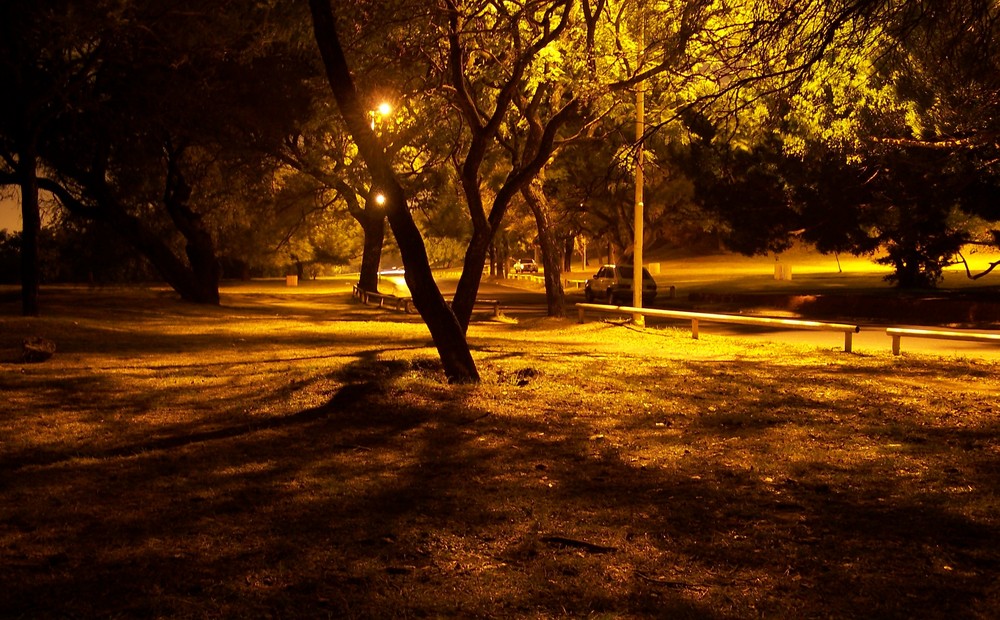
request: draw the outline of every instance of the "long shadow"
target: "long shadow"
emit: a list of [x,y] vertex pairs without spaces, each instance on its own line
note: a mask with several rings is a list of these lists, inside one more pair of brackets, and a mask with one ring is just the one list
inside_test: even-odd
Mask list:
[[[838,439],[837,416],[856,416],[863,433],[921,439],[944,451],[948,441],[987,442],[996,427],[961,430],[923,428],[918,412],[898,411],[888,425],[878,420],[878,407],[820,395],[838,375],[838,369],[802,369],[795,390],[789,390],[780,368],[753,383],[745,376],[750,362],[673,364],[667,369],[644,367],[635,373],[663,371],[665,381],[702,397],[705,407],[674,434],[637,436],[651,421],[638,410],[611,421],[622,439],[608,442],[566,405],[510,397],[514,412],[476,407],[477,391],[446,387],[435,365],[378,361],[383,350],[372,347],[333,376],[343,387],[323,406],[303,410],[262,427],[248,424],[106,450],[104,454],[7,471],[0,531],[5,561],[0,568],[0,617],[175,617],[239,615],[257,617],[559,617],[618,616],[642,618],[842,617],[926,618],[987,617],[998,596],[992,581],[1000,570],[1000,535],[996,521],[960,515],[945,494],[916,491],[906,475],[879,462],[836,465],[853,473],[850,484],[831,484],[825,459],[803,459],[794,475],[768,481],[767,474],[720,458],[709,449],[735,441],[749,449],[765,446],[769,428],[801,425]],[[399,391],[399,380],[413,371],[442,382],[436,398],[416,400]],[[637,463],[643,443],[672,443],[691,454],[668,462]],[[983,449],[968,456],[976,483],[994,484],[998,460]],[[752,400],[755,408],[771,411],[757,420],[721,407],[736,394]],[[611,551],[596,553],[565,541],[591,543]],[[676,381],[689,373],[702,381]]]
[[52,453],[42,452],[26,455],[20,455],[0,460],[0,473],[26,467],[50,465],[77,459],[108,459],[169,450],[201,443],[229,439],[269,430],[282,429],[323,419],[355,405],[368,396],[377,386],[373,383],[359,383],[345,386],[338,390],[330,401],[320,406],[303,410],[290,415],[265,419],[213,430],[173,435],[118,447],[92,450],[76,450],[71,453]]

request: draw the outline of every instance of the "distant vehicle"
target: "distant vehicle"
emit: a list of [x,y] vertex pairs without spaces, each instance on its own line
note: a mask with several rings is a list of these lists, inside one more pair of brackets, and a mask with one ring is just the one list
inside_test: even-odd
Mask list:
[[538,266],[532,258],[524,258],[518,260],[513,267],[514,273],[538,273]]
[[[584,295],[588,302],[598,300],[611,304],[631,304],[633,299],[633,285],[634,267],[630,265],[622,265],[608,264],[602,266],[593,278],[586,280]],[[643,268],[642,299],[644,305],[650,303],[655,298],[657,290],[655,282],[647,269]]]
[[393,267],[394,268],[378,271],[378,292],[387,295],[394,295],[398,297],[410,297],[410,292],[405,281],[405,271],[403,268]]

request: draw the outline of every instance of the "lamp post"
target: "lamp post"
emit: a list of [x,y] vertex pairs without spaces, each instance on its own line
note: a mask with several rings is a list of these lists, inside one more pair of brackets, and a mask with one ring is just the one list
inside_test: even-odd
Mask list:
[[[637,85],[636,100],[636,143],[634,228],[633,277],[633,307],[642,308],[643,276],[643,252],[644,218],[643,187],[644,183],[643,170],[644,115],[644,82],[640,81]],[[640,32],[639,37],[637,71],[641,71],[643,57],[644,35],[644,19],[640,18]],[[632,323],[639,327],[644,327],[644,316],[640,313],[633,313]]]

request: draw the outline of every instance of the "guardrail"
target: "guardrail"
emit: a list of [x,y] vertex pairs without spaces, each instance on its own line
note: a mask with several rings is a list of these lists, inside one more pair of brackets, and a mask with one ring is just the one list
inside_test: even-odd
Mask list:
[[672,319],[687,320],[691,322],[692,338],[699,339],[700,322],[710,322],[764,326],[776,326],[797,329],[842,332],[844,336],[844,352],[852,352],[853,344],[853,334],[860,332],[860,326],[855,325],[802,320],[695,312],[621,306],[585,303],[577,303],[579,323],[584,323],[586,311],[620,314],[640,314],[644,316]]
[[886,328],[886,334],[892,338],[892,355],[900,355],[901,339],[904,336],[918,338],[940,339],[990,343],[1000,345],[1000,334],[952,330],[939,330],[915,328],[891,328]]

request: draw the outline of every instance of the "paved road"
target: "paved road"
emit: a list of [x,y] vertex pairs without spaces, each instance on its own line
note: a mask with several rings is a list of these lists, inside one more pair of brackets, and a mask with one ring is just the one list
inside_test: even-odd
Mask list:
[[[780,342],[811,344],[816,346],[842,349],[844,339],[842,333],[801,330],[791,330],[709,323],[702,323],[700,327],[701,338],[709,338],[713,335],[723,335]],[[513,317],[543,316],[545,312],[545,297],[543,291],[526,288],[526,285],[514,286],[484,281],[480,289],[479,299],[496,299],[500,301],[505,313]],[[925,339],[904,337],[901,342],[901,349],[904,354],[908,352],[949,356],[964,356],[970,358],[1000,360],[1000,346],[981,343]],[[862,331],[854,335],[853,348],[856,353],[883,353],[891,351],[891,338],[885,334],[886,325],[862,324]],[[582,291],[567,291],[567,305],[584,301]],[[682,321],[665,321],[647,318],[647,325],[690,325]],[[456,281],[445,280],[440,283],[443,292],[447,295],[453,293]],[[914,324],[904,327],[919,327]]]

